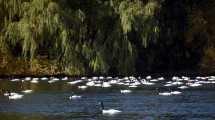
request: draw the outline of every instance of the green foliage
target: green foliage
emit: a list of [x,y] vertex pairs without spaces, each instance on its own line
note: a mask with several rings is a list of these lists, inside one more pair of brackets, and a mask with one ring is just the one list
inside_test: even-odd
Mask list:
[[[158,27],[154,17],[157,9],[158,9],[158,2],[150,0],[150,1],[143,3],[142,1],[136,0],[132,2],[128,0],[111,1],[92,0],[94,1],[81,1],[71,2],[68,0],[63,1],[49,0],[7,0],[9,1],[0,0],[0,9],[4,11],[0,13],[0,17],[5,21],[1,23],[2,27],[0,37],[1,35],[1,48],[7,49],[8,52],[13,56],[22,55],[23,58],[27,60],[33,60],[40,56],[41,50],[46,52],[49,59],[57,60],[62,71],[64,71],[69,74],[100,73],[104,74],[105,73],[111,72],[110,69],[115,69],[119,74],[135,73],[135,61],[137,57],[135,45],[129,34],[135,31],[141,36],[140,41],[146,47],[147,43],[158,31]],[[13,50],[21,47],[21,50],[14,53]],[[75,4],[80,5],[73,8],[69,6],[75,6]],[[80,4],[85,3],[85,6]]]
[[[188,1],[154,0],[64,0],[0,0],[0,52],[4,58],[11,58],[24,60],[25,63],[29,63],[36,68],[40,68],[37,61],[51,61],[54,65],[58,72],[72,75],[89,74],[106,74],[110,73],[121,74],[133,74],[137,72],[138,66],[143,71],[151,67],[164,64],[170,64],[174,65],[181,62],[178,58],[182,59],[187,56],[192,59],[192,49],[202,47],[200,54],[206,58],[213,53],[213,49],[208,48],[214,48],[214,22],[213,12],[208,11],[205,15],[203,6],[200,11],[196,9],[192,10],[188,9],[189,7]],[[180,5],[188,4],[185,10],[183,14],[186,18],[184,22],[183,27],[179,27],[182,19],[180,15],[175,15],[175,13],[180,13]],[[163,57],[162,54],[167,54],[168,58]],[[202,39],[200,40],[196,39],[196,36]],[[144,64],[139,66],[139,62]],[[186,24],[189,29],[186,29]],[[200,46],[204,43],[203,47]]]
[[129,1],[131,0],[124,0],[126,1],[122,1],[119,5],[118,12],[120,16],[121,24],[123,31],[124,34],[128,34],[129,32],[133,31],[137,32],[140,36],[141,37],[142,45],[144,45],[146,47],[148,42],[151,40],[156,40],[156,36],[157,37],[159,32],[158,21],[155,16],[156,13],[159,8],[159,4],[157,1],[153,0],[151,0],[145,3],[139,0]]

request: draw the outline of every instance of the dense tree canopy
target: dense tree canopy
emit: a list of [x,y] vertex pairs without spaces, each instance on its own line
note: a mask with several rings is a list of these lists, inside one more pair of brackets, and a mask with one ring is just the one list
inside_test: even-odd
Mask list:
[[215,3],[213,0],[207,0],[200,3],[193,0],[180,0],[176,1],[168,0],[0,0],[0,51],[1,65],[0,69],[13,74],[54,74],[63,73],[72,75],[91,74],[140,74],[144,72],[166,70],[177,70],[190,69],[197,70],[202,68],[209,71],[213,71],[215,66],[214,29],[213,13],[211,9]]

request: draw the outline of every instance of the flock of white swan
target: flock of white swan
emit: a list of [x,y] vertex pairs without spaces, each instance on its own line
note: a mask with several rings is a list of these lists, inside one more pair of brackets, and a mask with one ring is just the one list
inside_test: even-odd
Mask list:
[[[164,77],[153,78],[152,76],[140,77],[132,77],[134,76],[125,77],[119,78],[121,77],[105,77],[102,76],[98,77],[82,77],[78,79],[72,79],[68,77],[56,78],[58,77],[44,77],[38,78],[34,77],[16,78],[10,80],[10,81],[15,82],[25,82],[27,81],[33,84],[37,84],[41,81],[47,81],[49,85],[59,81],[64,81],[69,85],[74,86],[81,90],[85,90],[90,87],[111,88],[109,87],[116,86],[126,86],[125,89],[121,89],[119,92],[122,94],[127,94],[132,93],[135,89],[133,88],[148,86],[154,86],[158,84],[160,84],[163,88],[167,88],[166,91],[160,90],[157,88],[155,89],[157,94],[157,95],[164,96],[178,95],[182,94],[184,89],[186,89],[203,86],[205,84],[215,84],[215,76],[211,76],[201,77],[200,76],[193,78],[184,76],[178,77],[179,76],[174,76],[169,79],[165,79]],[[11,100],[15,100],[23,98],[25,94],[28,94],[33,92],[33,90],[28,89],[22,91],[18,93],[13,92],[8,90],[4,91],[4,96],[8,97]],[[110,114],[119,113],[120,111],[112,109],[106,110],[105,111],[102,106],[102,113],[105,114]],[[68,96],[68,100],[80,99],[83,97],[82,96],[73,94],[74,95]],[[172,92],[172,88],[177,89],[173,91]],[[103,107],[103,102],[102,105]]]

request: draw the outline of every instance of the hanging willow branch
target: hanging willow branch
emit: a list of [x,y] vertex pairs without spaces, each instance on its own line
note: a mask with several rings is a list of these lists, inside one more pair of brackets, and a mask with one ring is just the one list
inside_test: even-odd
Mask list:
[[[138,36],[136,37],[142,45],[146,47],[149,42],[154,38],[159,31],[159,28],[155,16],[156,11],[159,7],[158,3],[154,0],[150,0],[147,2],[143,2],[139,0],[129,1],[131,0],[110,0],[104,1],[100,0],[84,1],[77,1],[63,0],[65,1],[49,0],[0,0],[0,17],[3,21],[0,25],[1,48],[6,49],[16,56],[22,57],[27,60],[32,60],[40,56],[41,51],[46,53],[48,59],[56,60],[59,64],[61,69],[67,73],[72,74],[95,73],[108,73],[112,69],[123,74],[135,72],[135,67],[137,55],[137,50],[131,33],[136,32]],[[18,48],[22,49],[14,53],[13,50]]]

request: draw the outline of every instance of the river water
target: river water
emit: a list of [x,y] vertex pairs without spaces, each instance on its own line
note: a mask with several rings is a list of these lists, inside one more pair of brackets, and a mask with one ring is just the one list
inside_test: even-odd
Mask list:
[[[153,85],[140,85],[134,88],[130,88],[124,85],[114,85],[105,88],[92,86],[85,89],[78,89],[77,85],[83,85],[86,83],[79,83],[75,85],[68,84],[68,82],[76,80],[75,79],[57,80],[52,83],[47,80],[38,80],[38,82],[32,82],[25,78],[12,81],[9,79],[1,79],[0,83],[0,87],[3,91],[0,97],[0,120],[215,120],[215,84],[211,83],[202,84],[202,86],[194,87],[189,87],[188,89],[182,90],[177,88],[179,85],[172,86],[167,88],[163,85],[172,80],[164,80]],[[103,101],[105,109],[113,109],[120,110],[121,113],[113,115],[103,115],[100,111],[100,101]],[[7,90],[24,95],[22,99],[10,99],[2,94]],[[169,89],[181,91],[182,93],[178,95],[162,96],[157,93],[163,91],[168,91]],[[74,94],[82,96],[81,98],[73,99],[68,98]],[[131,90],[131,93],[124,94],[119,91],[126,89]],[[22,91],[27,89],[34,90],[30,93],[22,93]],[[155,90],[159,87],[159,91]]]

